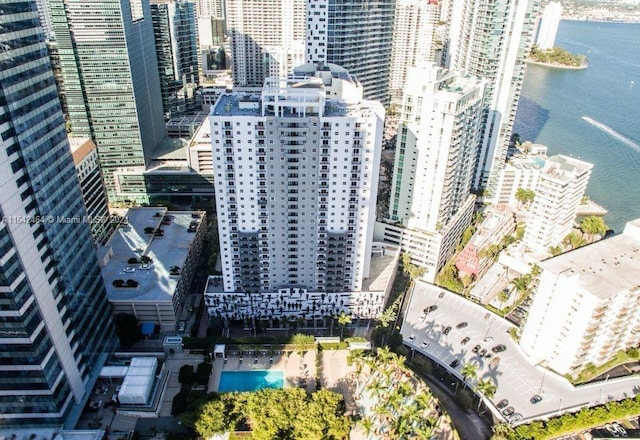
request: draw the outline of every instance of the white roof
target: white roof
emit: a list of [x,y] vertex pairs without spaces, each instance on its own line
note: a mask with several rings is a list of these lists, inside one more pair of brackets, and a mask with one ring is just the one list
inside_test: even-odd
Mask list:
[[116,377],[125,377],[129,368],[125,366],[104,366],[101,370],[99,377],[103,378]]
[[144,404],[148,403],[149,395],[154,381],[158,360],[154,357],[138,357],[132,359],[129,368],[122,385],[119,395],[120,403]]

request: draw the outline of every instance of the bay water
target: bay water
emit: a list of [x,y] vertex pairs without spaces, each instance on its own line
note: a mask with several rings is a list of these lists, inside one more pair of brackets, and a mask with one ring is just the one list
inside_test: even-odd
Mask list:
[[608,210],[604,221],[617,232],[621,232],[626,222],[640,217],[640,24],[584,22],[562,20],[560,24],[555,44],[575,54],[585,54],[589,60],[589,68],[581,70],[559,69],[531,64],[527,66],[523,89],[517,113],[514,132],[520,135],[522,141],[530,140],[547,146],[549,155],[562,154],[578,158],[594,164],[587,194],[596,202]]

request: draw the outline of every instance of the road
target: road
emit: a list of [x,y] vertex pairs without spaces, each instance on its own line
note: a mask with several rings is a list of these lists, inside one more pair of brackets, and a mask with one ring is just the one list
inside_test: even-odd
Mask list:
[[[479,379],[492,380],[498,389],[491,400],[494,405],[488,405],[498,418],[502,418],[494,404],[506,398],[509,404],[524,421],[548,417],[585,406],[633,396],[640,391],[640,378],[635,376],[610,380],[594,384],[575,387],[562,377],[541,367],[532,364],[509,334],[513,324],[456,294],[422,282],[417,282],[412,293],[401,331],[404,344],[428,356],[461,378],[460,370],[466,364],[477,365]],[[507,350],[488,359],[471,350],[478,345],[490,354],[492,348],[500,344],[505,346]],[[543,399],[534,405],[529,401],[537,393]],[[438,308],[425,315],[423,309],[434,305]],[[499,364],[494,366],[489,363],[495,356],[500,358]],[[456,369],[449,366],[455,358],[460,362]],[[468,323],[463,329],[455,327],[462,322]],[[442,332],[448,327],[452,327],[447,336]],[[464,337],[471,338],[465,345],[461,343]]]

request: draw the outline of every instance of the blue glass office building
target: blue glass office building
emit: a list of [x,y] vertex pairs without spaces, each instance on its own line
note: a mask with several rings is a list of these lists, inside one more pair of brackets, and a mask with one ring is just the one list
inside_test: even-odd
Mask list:
[[105,360],[116,341],[107,300],[98,265],[89,224],[81,220],[86,214],[74,165],[67,140],[64,121],[35,1],[1,0],[0,5],[0,185],[0,358],[0,428],[40,426],[73,426]]

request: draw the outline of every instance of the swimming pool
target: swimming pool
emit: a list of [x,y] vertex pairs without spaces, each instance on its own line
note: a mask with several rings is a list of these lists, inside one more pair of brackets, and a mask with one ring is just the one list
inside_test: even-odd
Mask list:
[[266,388],[283,388],[284,384],[284,373],[280,370],[252,370],[250,371],[225,371],[221,372],[218,392],[243,391],[254,391]]

